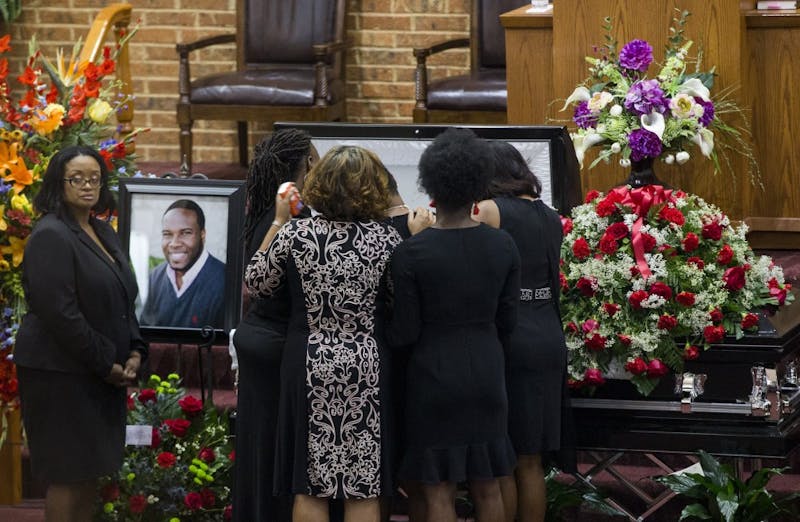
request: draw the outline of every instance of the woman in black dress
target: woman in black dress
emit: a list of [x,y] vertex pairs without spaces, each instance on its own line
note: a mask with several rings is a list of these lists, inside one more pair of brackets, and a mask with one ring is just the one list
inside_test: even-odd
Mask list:
[[247,268],[245,281],[250,291],[266,297],[288,289],[291,313],[281,370],[281,385],[275,477],[277,493],[294,494],[293,522],[323,522],[327,520],[329,499],[344,499],[347,522],[374,521],[379,518],[379,497],[391,491],[391,443],[389,364],[383,340],[383,311],[388,289],[387,272],[390,255],[401,239],[397,231],[383,220],[389,204],[388,180],[385,168],[375,154],[359,147],[341,146],[330,149],[306,177],[302,199],[320,215],[289,221],[276,232],[270,230]]
[[23,264],[23,282],[28,311],[23,319],[16,339],[15,360],[18,370],[23,420],[27,435],[34,477],[46,485],[45,515],[48,521],[91,521],[97,478],[118,472],[123,457],[126,417],[126,387],[133,384],[147,348],[141,337],[134,309],[137,285],[116,233],[109,224],[92,216],[113,208],[114,201],[108,186],[108,172],[105,160],[93,148],[71,145],[61,150],[49,162],[40,191],[34,199],[34,206],[42,215],[27,242]]
[[496,163],[495,172],[489,184],[489,199],[480,202],[473,219],[508,232],[515,241],[521,257],[521,285],[518,323],[511,340],[511,348],[506,363],[506,378],[509,406],[509,433],[517,455],[516,482],[510,478],[501,480],[507,520],[523,522],[544,521],[546,496],[542,454],[561,451],[562,437],[562,416],[569,399],[565,392],[567,351],[562,330],[559,307],[559,265],[562,230],[560,216],[540,199],[541,185],[518,150],[506,142],[493,140],[490,144],[494,153]]
[[421,482],[425,497],[428,522],[456,521],[454,502],[457,482],[468,481],[479,521],[503,521],[504,513],[498,478],[512,474],[516,458],[507,432],[508,412],[504,374],[506,345],[515,325],[519,295],[519,254],[509,234],[470,220],[472,204],[484,196],[494,161],[487,144],[468,129],[447,129],[424,151],[419,164],[419,185],[436,201],[436,224],[403,242],[396,250],[391,263],[395,298],[389,339],[397,348],[410,350],[406,384],[404,452],[399,474],[401,480]]
[[[237,401],[235,478],[233,492],[233,518],[240,522],[269,522],[290,520],[291,501],[287,497],[273,497],[274,451],[278,409],[281,358],[289,316],[288,297],[285,292],[281,295],[253,299],[247,312],[236,329],[233,340],[239,363],[239,373]],[[244,228],[244,235],[247,259],[252,257],[276,217],[275,196],[281,183],[292,181],[301,189],[306,173],[319,157],[308,133],[294,129],[278,130],[258,144],[249,171],[247,182],[247,197],[248,205]]]

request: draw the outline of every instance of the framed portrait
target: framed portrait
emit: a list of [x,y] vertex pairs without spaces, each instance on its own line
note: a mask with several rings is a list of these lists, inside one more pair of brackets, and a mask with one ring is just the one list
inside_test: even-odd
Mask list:
[[201,342],[212,329],[218,342],[239,322],[242,305],[243,253],[241,237],[244,217],[245,193],[244,180],[171,179],[149,178],[121,178],[119,188],[119,219],[118,230],[123,246],[129,257],[139,288],[136,310],[143,336],[150,341]]

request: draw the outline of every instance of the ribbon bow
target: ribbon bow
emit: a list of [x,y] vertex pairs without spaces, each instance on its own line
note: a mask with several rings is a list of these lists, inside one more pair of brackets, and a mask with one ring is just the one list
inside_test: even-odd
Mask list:
[[638,268],[641,274],[647,280],[652,274],[645,259],[644,242],[641,229],[648,213],[652,206],[675,201],[671,189],[666,189],[660,185],[648,185],[643,187],[631,189],[627,186],[615,188],[611,191],[618,202],[632,209],[639,216],[633,225],[631,233],[634,257]]

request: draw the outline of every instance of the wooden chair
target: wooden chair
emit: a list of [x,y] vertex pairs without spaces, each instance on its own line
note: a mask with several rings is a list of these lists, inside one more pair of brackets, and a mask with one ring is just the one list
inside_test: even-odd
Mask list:
[[[345,0],[237,0],[237,33],[209,37],[190,43],[177,44],[179,57],[179,98],[177,108],[177,118],[180,130],[180,153],[190,170],[192,162],[192,127],[195,120],[225,120],[237,122],[240,165],[246,166],[248,161],[248,121],[258,121],[271,126],[276,121],[335,121],[345,118],[345,91],[344,52]],[[237,49],[237,70],[191,78],[189,56],[192,51],[235,41]]]
[[[102,9],[96,16],[89,30],[80,54],[80,61],[94,61],[107,43],[109,31],[113,31],[116,41],[122,38],[127,31],[131,20],[132,6],[128,3],[113,3]],[[117,112],[118,127],[117,136],[129,134],[133,129],[134,105],[128,45],[126,43],[120,50],[117,60],[115,76],[122,82],[118,92],[123,97],[128,98],[128,102]],[[135,145],[131,143],[127,145],[131,150]]]
[[[442,42],[426,48],[413,48],[417,63],[415,74],[415,105],[412,118],[415,123],[453,123],[506,124],[507,94],[504,30],[499,21],[499,15],[519,7],[519,0],[473,0],[470,23],[470,37]],[[470,74],[447,77],[428,82],[427,60],[429,56],[448,50],[470,47]]]

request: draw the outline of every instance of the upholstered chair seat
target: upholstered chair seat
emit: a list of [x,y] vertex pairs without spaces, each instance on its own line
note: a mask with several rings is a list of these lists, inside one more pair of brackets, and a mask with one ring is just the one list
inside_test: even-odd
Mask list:
[[507,99],[506,69],[489,69],[476,71],[470,74],[447,77],[430,82],[428,86],[427,107],[430,109],[492,111],[506,111]]

